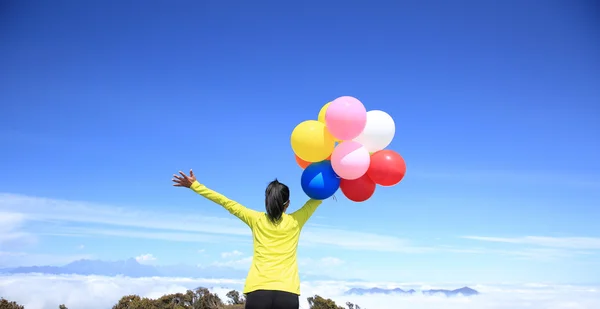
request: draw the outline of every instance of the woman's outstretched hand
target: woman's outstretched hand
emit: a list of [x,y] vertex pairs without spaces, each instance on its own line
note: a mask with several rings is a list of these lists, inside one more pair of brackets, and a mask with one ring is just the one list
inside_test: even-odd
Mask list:
[[189,171],[190,175],[188,176],[184,173],[180,171],[178,172],[181,176],[174,174],[173,177],[172,181],[174,182],[173,186],[190,188],[192,184],[196,181],[196,178],[192,170]]

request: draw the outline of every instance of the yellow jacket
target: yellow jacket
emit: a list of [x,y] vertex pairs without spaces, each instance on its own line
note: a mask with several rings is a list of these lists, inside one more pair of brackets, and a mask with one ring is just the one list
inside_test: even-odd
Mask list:
[[297,260],[297,250],[301,229],[322,201],[310,199],[303,207],[291,214],[283,214],[280,222],[273,224],[269,219],[266,213],[249,209],[238,203],[210,189],[196,181],[192,184],[191,189],[206,198],[222,206],[245,223],[251,228],[253,237],[253,260],[245,284],[243,294],[258,290],[275,290],[288,292],[300,295],[300,283]]

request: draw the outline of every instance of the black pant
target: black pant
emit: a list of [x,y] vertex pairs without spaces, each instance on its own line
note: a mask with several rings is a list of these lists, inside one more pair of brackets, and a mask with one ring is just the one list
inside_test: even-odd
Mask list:
[[299,295],[287,292],[271,290],[257,290],[246,294],[246,300],[245,309],[299,309]]

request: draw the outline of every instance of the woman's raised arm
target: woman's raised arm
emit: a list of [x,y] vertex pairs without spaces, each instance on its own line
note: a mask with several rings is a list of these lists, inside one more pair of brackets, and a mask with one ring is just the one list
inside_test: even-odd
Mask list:
[[290,215],[295,218],[301,227],[305,226],[304,225],[312,215],[320,204],[322,204],[322,200],[309,199],[302,207]]
[[240,219],[252,228],[256,219],[261,213],[247,208],[237,202],[232,200],[217,192],[208,188],[198,182],[192,170],[190,170],[190,176],[185,175],[182,171],[179,172],[181,176],[175,175],[173,179],[174,186],[191,188],[195,192],[213,202],[222,206],[232,214]]

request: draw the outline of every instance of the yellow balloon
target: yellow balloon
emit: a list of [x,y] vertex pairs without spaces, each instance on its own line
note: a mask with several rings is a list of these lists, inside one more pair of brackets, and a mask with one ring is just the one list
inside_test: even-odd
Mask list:
[[303,160],[309,162],[319,162],[325,160],[332,154],[334,147],[334,139],[333,137],[326,128],[324,123],[314,120],[308,120],[303,122],[302,122],[295,127],[291,135],[291,145],[295,154]]
[[324,123],[325,125],[325,115],[328,108],[331,102],[325,104],[321,109],[318,115],[318,121]]

